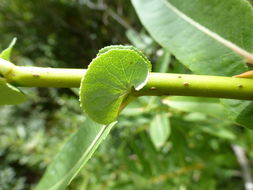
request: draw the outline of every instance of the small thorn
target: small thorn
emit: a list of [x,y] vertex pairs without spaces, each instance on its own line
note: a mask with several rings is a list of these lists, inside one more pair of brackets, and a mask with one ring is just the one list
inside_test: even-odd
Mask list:
[[253,71],[249,71],[238,75],[236,75],[232,77],[243,78],[253,78]]

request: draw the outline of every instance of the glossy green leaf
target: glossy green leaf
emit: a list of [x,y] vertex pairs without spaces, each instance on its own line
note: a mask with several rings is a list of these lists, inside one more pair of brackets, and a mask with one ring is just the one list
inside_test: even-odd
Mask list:
[[64,190],[67,186],[83,167],[90,158],[94,152],[109,133],[112,128],[115,124],[115,122],[109,125],[104,125],[98,124],[91,120],[92,119],[87,119],[85,123],[67,142],[64,146],[62,150],[58,153],[53,161],[49,166],[46,171],[46,172],[36,188],[36,190]]
[[150,68],[151,70],[151,65],[147,58],[139,51],[133,47],[125,46],[108,46],[110,47],[103,48],[89,66],[88,70],[82,80],[80,91],[80,98],[81,106],[88,115],[95,121],[102,124],[107,124],[115,121],[121,109],[125,106],[124,101],[129,98],[129,94],[134,90],[139,90],[146,84]]
[[[228,40],[236,46],[252,51],[253,43],[252,41],[253,35],[251,28],[253,21],[253,14],[252,9],[246,1],[240,0],[233,0],[229,1],[225,0],[218,1],[214,0],[195,0],[191,1],[177,0],[152,0],[148,1],[142,0],[131,0],[143,24],[155,40],[161,44],[165,49],[169,49],[177,58],[194,72],[198,74],[231,75],[245,71],[245,59],[239,56],[230,49],[232,48],[223,41]],[[218,39],[213,36],[213,32],[220,38]],[[236,17],[233,15],[241,15]],[[232,18],[233,22],[230,22]]]
[[[241,0],[219,0],[194,0],[190,1],[178,0],[131,0],[143,24],[155,40],[166,49],[173,53],[179,60],[196,74],[220,75],[231,76],[241,73],[248,69],[245,65],[247,56],[243,57],[237,54],[243,52],[249,56],[249,52],[253,52],[253,34],[252,30],[253,20],[253,9],[247,1]],[[253,112],[248,110],[253,110],[253,104],[249,101],[236,101],[237,105],[233,104],[233,100],[222,100],[228,111],[229,116],[242,125],[251,127],[251,123],[243,122],[249,119],[245,117],[253,117]],[[241,114],[247,111],[247,114]]]
[[[7,82],[4,78],[0,77],[0,105],[10,105],[24,103],[22,102],[26,101],[26,96],[17,88],[7,83]],[[3,64],[7,64],[2,62],[9,61],[14,44],[15,46],[16,39],[15,37],[7,49],[3,50],[0,55],[0,67],[2,63]],[[0,69],[1,71],[1,66]]]
[[160,112],[162,113],[157,113],[154,117],[150,124],[150,128],[149,132],[151,137],[151,139],[154,144],[158,149],[162,147],[167,140],[170,134],[170,124],[168,116],[168,114],[164,112]]

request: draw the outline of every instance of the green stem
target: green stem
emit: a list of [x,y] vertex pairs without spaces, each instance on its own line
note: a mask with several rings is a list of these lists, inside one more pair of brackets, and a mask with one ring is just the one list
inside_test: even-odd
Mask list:
[[[150,73],[147,83],[144,88],[139,91],[134,91],[132,95],[139,96],[143,96],[147,95],[154,96],[170,95],[195,96],[225,98],[249,100],[253,100],[253,79],[215,76],[199,75],[176,74],[154,73]],[[55,87],[68,88],[79,87],[82,76],[86,73],[86,69],[57,69],[51,68],[29,67],[16,66],[10,63],[9,68],[7,62],[5,66],[0,68],[0,72],[6,79],[10,83],[17,86],[30,87]]]
[[69,69],[47,68],[33,67],[29,67],[15,66],[11,73],[10,73],[6,76],[5,77],[9,83],[10,83],[16,86],[31,87],[51,87],[68,88],[79,87],[82,76],[85,74],[86,70],[82,69]]
[[212,97],[221,98],[239,99],[248,100],[253,100],[253,79],[243,78],[227,77],[217,76],[199,75],[177,74],[153,73],[151,73],[148,81],[144,88],[139,91],[134,93],[138,96],[148,95],[155,96],[170,95],[191,96]]

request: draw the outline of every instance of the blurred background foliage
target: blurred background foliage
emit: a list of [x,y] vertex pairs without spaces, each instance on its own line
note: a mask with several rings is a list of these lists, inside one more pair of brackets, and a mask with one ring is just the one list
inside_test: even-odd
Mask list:
[[[86,190],[131,190],[135,189],[150,190],[156,189],[187,190],[214,190],[218,189],[231,190],[245,189],[244,184],[252,181],[251,176],[253,160],[253,132],[236,125],[227,120],[217,99],[182,97],[142,97],[127,107],[120,117],[120,121],[109,137],[70,186],[70,190],[82,189]],[[5,49],[13,37],[18,37],[18,42],[14,48],[13,62],[19,65],[30,65],[48,67],[85,68],[95,56],[99,49],[107,45],[116,44],[132,44],[142,50],[153,61],[154,72],[191,73],[176,58],[156,44],[148,35],[142,27],[129,1],[121,0],[114,1],[104,0],[91,1],[85,0],[38,0],[34,1],[16,0],[0,0],[0,49]],[[30,98],[24,105],[0,107],[0,190],[23,190],[32,188],[38,181],[55,154],[73,133],[84,124],[85,118],[79,107],[78,89],[22,88]],[[242,167],[242,158],[246,168]]]

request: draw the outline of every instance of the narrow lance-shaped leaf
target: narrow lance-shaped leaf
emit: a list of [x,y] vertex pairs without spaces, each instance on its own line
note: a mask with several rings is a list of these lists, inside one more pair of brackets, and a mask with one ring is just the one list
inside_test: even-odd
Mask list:
[[87,162],[98,147],[101,143],[106,137],[109,133],[112,128],[115,124],[115,122],[109,125],[104,125],[98,124],[91,120],[92,119],[87,119],[83,126],[70,138],[64,146],[62,150],[58,153],[53,161],[49,166],[46,171],[46,172],[41,180],[35,190],[64,190],[71,181],[74,178]]
[[225,117],[224,110],[223,106],[220,104],[219,99],[213,98],[192,97],[177,96],[173,96],[175,97],[168,97],[165,99],[163,99],[163,103],[167,105],[171,108],[186,112],[191,112],[195,113],[196,112],[212,116],[220,118],[224,118]]
[[[132,0],[134,6],[142,22],[154,39],[162,45],[165,49],[169,49],[178,59],[196,73],[202,74],[225,75],[233,75],[245,71],[245,58],[239,56],[231,46],[227,45],[224,41],[232,43],[238,49],[243,50],[252,51],[253,42],[248,40],[253,37],[252,30],[248,27],[253,25],[252,17],[253,19],[252,9],[249,4],[240,0],[233,0],[229,1],[225,0],[218,1],[214,0],[195,0],[191,1],[177,0],[152,0],[148,1],[142,0]],[[214,34],[220,38],[217,38],[210,34]],[[242,15],[235,18],[234,15]],[[229,22],[232,18],[234,22]]]
[[[252,30],[253,20],[253,9],[247,1],[241,0],[219,0],[193,0],[189,1],[181,0],[131,0],[143,24],[155,40],[175,55],[179,60],[196,74],[220,75],[231,76],[245,72],[247,68],[245,64],[248,61],[252,62],[253,42],[253,34]],[[245,126],[250,127],[249,118],[253,119],[253,104],[249,101],[244,101],[222,100],[223,104],[227,109],[230,117],[240,124]]]
[[162,113],[157,113],[154,117],[150,124],[150,130],[149,130],[152,142],[153,142],[157,149],[161,148],[167,140],[170,134],[170,124],[168,116],[168,114],[164,112],[160,112]]

